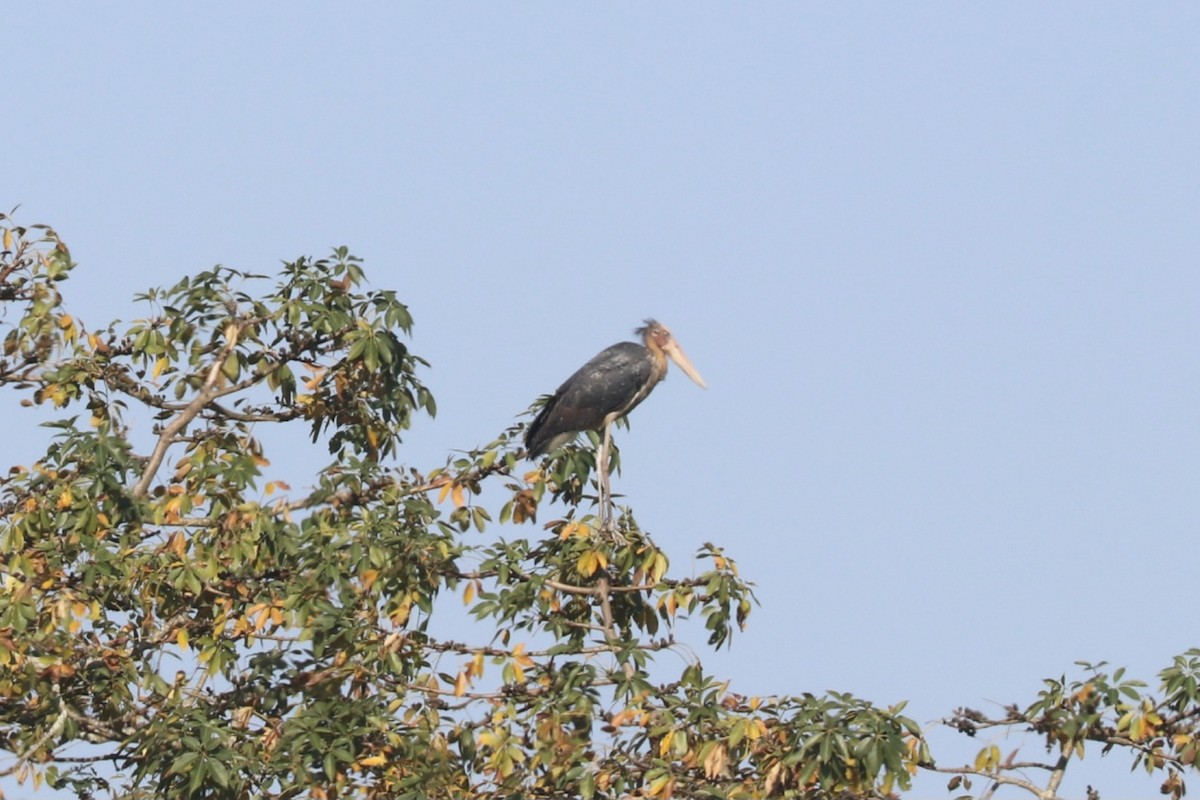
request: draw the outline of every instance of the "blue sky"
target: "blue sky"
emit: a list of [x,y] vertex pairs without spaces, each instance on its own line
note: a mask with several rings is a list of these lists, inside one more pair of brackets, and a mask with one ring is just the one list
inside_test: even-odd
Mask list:
[[[1110,660],[1149,680],[1176,654],[1196,644],[1188,567],[1197,554],[1200,406],[1196,311],[1200,295],[1200,6],[1189,3],[805,3],[231,5],[29,4],[6,10],[6,97],[0,206],[57,228],[80,263],[67,302],[91,326],[138,316],[132,293],[220,263],[256,272],[343,244],[365,259],[372,284],[397,290],[416,318],[414,350],[427,358],[440,416],[411,432],[403,461],[429,469],[450,450],[485,442],[592,355],[653,315],[672,328],[711,388],[702,392],[675,371],[619,435],[625,471],[614,482],[682,572],[701,541],[725,544],[764,602],[730,652],[702,657],[746,694],[848,691],[885,704],[907,698],[914,718],[929,722],[962,705],[1032,701],[1042,679],[1071,670],[1075,659]],[[1092,782],[1113,795],[1154,791],[1158,784],[1090,759],[1074,769],[1067,795]],[[325,463],[302,439],[275,463]],[[41,433],[20,426],[8,450],[32,453]]]

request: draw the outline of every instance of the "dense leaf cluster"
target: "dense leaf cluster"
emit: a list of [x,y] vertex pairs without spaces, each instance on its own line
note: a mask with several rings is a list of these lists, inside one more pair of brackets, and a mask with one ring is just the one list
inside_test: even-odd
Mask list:
[[[722,549],[708,543],[698,553],[705,570],[681,577],[627,507],[604,526],[594,508],[594,447],[571,446],[537,466],[521,461],[519,424],[488,444],[427,471],[395,466],[405,428],[436,407],[405,340],[411,316],[392,292],[363,289],[362,264],[343,249],[326,259],[297,259],[273,279],[219,267],[139,296],[144,318],[90,330],[65,310],[60,289],[75,265],[52,229],[19,227],[6,217],[0,269],[0,384],[27,405],[62,409],[65,417],[49,425],[46,452],[29,465],[13,465],[0,483],[0,746],[10,757],[2,773],[91,796],[188,798],[691,797],[882,797],[906,789],[918,768],[936,769],[920,730],[898,707],[880,707],[845,694],[745,697],[706,671],[675,638],[682,617],[702,621],[711,647],[727,646],[753,608],[752,589]],[[1137,685],[1096,671],[1083,683],[1050,682],[1037,703],[995,721],[963,709],[950,723],[971,735],[986,727],[1025,726],[1044,735],[1049,749],[1068,758],[1090,741],[1129,747],[1147,768],[1168,770],[1172,793],[1182,794],[1181,770],[1196,763],[1197,652],[1166,672],[1165,700],[1150,700]],[[329,464],[313,468],[301,493],[273,475],[261,430],[296,424],[329,449]],[[1014,764],[986,750],[976,764],[955,771],[955,781],[1004,780]],[[475,621],[471,642],[449,634],[445,603],[462,601]],[[682,671],[668,676],[654,655],[673,648],[685,656]]]

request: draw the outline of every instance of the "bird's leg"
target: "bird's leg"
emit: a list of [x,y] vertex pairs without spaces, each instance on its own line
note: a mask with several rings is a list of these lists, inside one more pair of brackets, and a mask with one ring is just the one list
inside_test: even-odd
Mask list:
[[602,440],[597,456],[597,465],[601,524],[603,528],[610,528],[612,524],[612,508],[611,491],[609,479],[609,454],[611,438],[611,423],[604,425]]
[[614,543],[623,547],[627,542],[620,533],[613,521],[614,505],[612,499],[610,477],[611,423],[604,426],[603,436],[597,456],[597,462],[599,494],[601,524],[600,529],[606,533]]

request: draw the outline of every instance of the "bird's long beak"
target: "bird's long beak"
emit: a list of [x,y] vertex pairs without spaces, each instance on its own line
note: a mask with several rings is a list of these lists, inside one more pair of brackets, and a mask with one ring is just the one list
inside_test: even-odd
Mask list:
[[684,371],[687,376],[701,388],[707,388],[706,384],[677,342],[672,339],[663,349],[675,364]]

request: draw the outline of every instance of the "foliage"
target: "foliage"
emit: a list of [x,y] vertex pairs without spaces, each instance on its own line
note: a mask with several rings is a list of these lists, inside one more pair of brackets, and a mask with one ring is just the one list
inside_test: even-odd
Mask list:
[[[1079,679],[1047,679],[1037,699],[1024,709],[1014,704],[1005,708],[1002,716],[990,717],[975,709],[959,708],[946,723],[970,737],[988,729],[1030,731],[1042,736],[1049,759],[1033,761],[1018,758],[1018,749],[1004,756],[998,744],[992,743],[981,749],[972,765],[938,770],[954,774],[949,789],[971,788],[971,777],[982,778],[992,791],[999,786],[1016,786],[1038,797],[1055,797],[1070,762],[1084,759],[1089,744],[1099,747],[1104,755],[1117,748],[1132,755],[1133,769],[1142,768],[1148,773],[1166,773],[1160,792],[1177,800],[1185,794],[1184,769],[1195,768],[1200,757],[1200,690],[1200,649],[1191,649],[1160,673],[1162,697],[1147,694],[1144,682],[1126,679],[1124,668],[1107,673],[1104,664],[1078,663],[1087,675]],[[1027,776],[1033,772],[1047,776],[1044,788]]]
[[[572,445],[538,466],[522,466],[518,426],[428,472],[395,464],[404,430],[436,404],[418,375],[424,363],[404,343],[413,321],[393,292],[364,289],[363,265],[346,251],[286,264],[277,280],[219,267],[136,297],[146,310],[142,319],[91,330],[66,311],[60,290],[75,266],[55,231],[0,218],[4,238],[0,269],[0,382],[28,405],[61,410],[42,457],[0,478],[0,746],[12,756],[2,773],[91,796],[188,798],[691,797],[881,797],[905,790],[919,768],[936,769],[918,726],[898,706],[880,707],[847,694],[747,698],[713,676],[674,638],[681,618],[701,619],[712,647],[728,646],[753,609],[753,589],[721,547],[705,544],[701,574],[681,577],[626,507],[607,529],[593,512],[594,448]],[[968,734],[992,726],[1028,726],[1066,759],[1092,741],[1131,751],[1140,765],[1167,773],[1182,795],[1181,770],[1195,764],[1198,652],[1167,670],[1162,701],[1095,668],[1085,683],[1049,682],[1037,703],[996,720],[962,709],[950,722]],[[272,471],[262,440],[273,426],[300,427],[330,451],[330,463],[312,470],[310,490],[295,492]],[[957,789],[973,777],[1002,782],[1023,765],[988,748],[974,766],[953,771]],[[474,619],[475,642],[448,636],[447,605],[460,599]],[[669,677],[653,658],[664,649],[685,654],[685,667]]]

